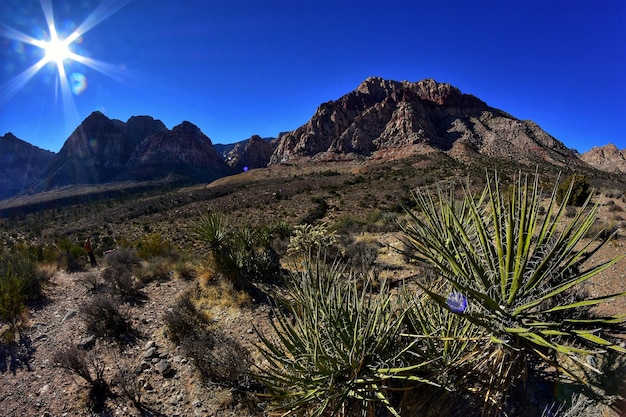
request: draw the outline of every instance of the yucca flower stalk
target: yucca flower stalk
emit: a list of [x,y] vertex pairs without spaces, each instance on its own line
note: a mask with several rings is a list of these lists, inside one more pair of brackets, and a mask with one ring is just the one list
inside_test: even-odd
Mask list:
[[[608,348],[621,353],[626,353],[608,334],[607,330],[626,321],[626,316],[612,317],[593,317],[588,308],[611,298],[623,297],[626,292],[600,297],[587,297],[579,289],[583,283],[624,259],[625,254],[591,267],[586,262],[612,237],[585,239],[598,214],[599,204],[591,205],[590,196],[572,219],[565,218],[565,205],[558,206],[556,202],[556,185],[547,199],[546,215],[540,215],[543,198],[537,173],[532,181],[520,174],[506,191],[502,190],[497,174],[492,177],[487,176],[487,184],[481,193],[472,193],[467,185],[462,200],[456,200],[452,187],[447,194],[439,188],[436,192],[418,190],[414,193],[415,209],[406,211],[410,220],[402,228],[407,254],[429,265],[460,294],[467,299],[467,308],[457,313],[481,329],[490,338],[483,346],[481,359],[472,358],[470,372],[489,370],[483,393],[486,402],[497,406],[497,396],[523,376],[530,361],[538,361],[558,369],[563,375],[581,382],[585,371],[596,371],[585,359],[589,356],[602,356]],[[449,304],[450,294],[423,286],[424,291],[443,308],[454,311]]]
[[[261,343],[259,347],[268,363],[259,370],[257,377],[264,383],[273,402],[274,410],[285,414],[300,413],[315,416],[328,415],[372,415],[377,408],[385,408],[391,415],[399,416],[390,397],[395,377],[403,374],[403,359],[410,344],[400,336],[405,313],[399,307],[397,298],[384,283],[374,293],[368,280],[360,281],[342,265],[335,263],[329,266],[319,257],[310,257],[304,262],[304,266],[293,273],[287,284],[287,295],[275,298],[273,311],[276,316],[272,322],[274,334],[264,334],[257,330]],[[410,371],[415,374],[418,366],[413,366]],[[417,377],[410,376],[406,379],[421,380]]]

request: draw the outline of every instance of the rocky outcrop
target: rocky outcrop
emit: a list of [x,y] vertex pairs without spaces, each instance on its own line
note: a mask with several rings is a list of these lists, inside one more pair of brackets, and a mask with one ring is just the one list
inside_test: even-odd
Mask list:
[[0,200],[14,195],[18,193],[41,176],[55,157],[55,153],[36,147],[16,137],[12,133],[8,133],[0,138]]
[[186,121],[170,130],[153,134],[142,141],[134,150],[126,165],[125,173],[119,179],[129,179],[141,181],[169,178],[175,181],[210,181],[232,173],[231,169],[216,152],[210,139],[197,127]]
[[148,116],[131,117],[126,124],[119,120],[110,119],[100,112],[96,111],[86,118],[70,136],[65,143],[41,181],[36,187],[40,190],[46,190],[67,185],[86,184],[100,184],[112,181],[121,175],[133,150],[145,137],[155,133],[167,131],[165,125],[160,121]]
[[581,164],[574,152],[530,121],[521,121],[500,110],[492,108],[476,97],[462,93],[455,87],[429,79],[416,82],[399,82],[373,77],[367,79],[354,91],[337,100],[322,104],[310,120],[303,126],[283,136],[271,158],[272,164],[303,158],[312,158],[324,160],[337,160],[390,155],[389,151],[405,149],[409,152],[418,149],[422,152],[431,149],[443,150],[453,155],[464,154],[466,150],[493,157],[525,162],[541,159],[556,164]]
[[250,169],[266,167],[269,162],[273,149],[271,142],[263,139],[258,135],[254,135],[249,139],[245,141],[237,143],[233,148],[225,157],[227,164],[234,169],[235,172],[239,172]]
[[602,147],[595,147],[579,156],[581,160],[595,168],[601,170],[614,173],[626,173],[626,149],[620,150],[613,144],[609,144]]

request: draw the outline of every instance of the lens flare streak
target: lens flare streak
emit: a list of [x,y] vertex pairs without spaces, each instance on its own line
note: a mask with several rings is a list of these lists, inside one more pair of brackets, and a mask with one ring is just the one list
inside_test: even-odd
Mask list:
[[0,107],[5,104],[29,82],[46,64],[51,63],[56,65],[58,77],[57,89],[60,85],[62,103],[67,121],[71,123],[78,118],[76,106],[72,95],[82,93],[87,85],[87,77],[83,74],[77,73],[67,74],[65,65],[65,61],[74,61],[85,65],[107,75],[111,76],[119,71],[115,66],[90,58],[78,54],[72,51],[70,47],[75,42],[84,34],[127,4],[131,0],[115,0],[102,2],[73,32],[63,39],[59,38],[56,27],[51,0],[40,0],[50,39],[37,39],[4,24],[0,24],[0,36],[38,47],[44,51],[44,55],[41,59],[6,83],[0,86]]

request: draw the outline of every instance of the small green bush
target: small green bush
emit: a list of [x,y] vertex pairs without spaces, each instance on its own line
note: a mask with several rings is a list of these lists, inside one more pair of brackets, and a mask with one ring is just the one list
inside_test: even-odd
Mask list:
[[57,246],[59,250],[59,267],[71,273],[84,271],[87,263],[86,258],[87,255],[83,247],[67,237],[59,239]]
[[0,256],[0,321],[9,324],[12,329],[12,335],[17,329],[18,319],[26,304],[41,297],[42,285],[44,280],[44,276],[38,269],[36,264],[25,251],[17,253],[5,253]]
[[565,200],[565,205],[572,205],[578,207],[582,206],[591,194],[591,190],[588,177],[580,174],[573,174],[559,184],[556,190],[556,201],[560,206]]
[[170,242],[166,240],[158,233],[150,233],[150,234],[143,236],[137,244],[137,256],[142,259],[148,259],[156,257],[172,256],[174,251],[174,245]]

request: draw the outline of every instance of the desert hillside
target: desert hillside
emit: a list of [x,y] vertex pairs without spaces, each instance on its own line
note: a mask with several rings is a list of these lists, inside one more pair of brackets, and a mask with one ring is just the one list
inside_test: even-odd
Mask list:
[[[298,331],[297,289],[288,283],[303,273],[306,248],[325,248],[329,268],[335,258],[344,267],[319,302],[326,303],[339,287],[359,294],[363,287],[374,300],[388,295],[398,303],[405,290],[417,295],[439,275],[408,248],[404,226],[413,224],[409,212],[420,216],[412,192],[454,188],[459,199],[465,184],[471,192],[482,191],[496,170],[504,193],[512,187],[520,171],[532,178],[536,170],[540,187],[545,190],[539,212],[545,214],[549,193],[560,174],[561,182],[572,173],[547,164],[535,168],[478,156],[464,163],[438,151],[403,158],[362,161],[294,162],[256,169],[203,184],[185,187],[112,188],[109,195],[98,189],[70,188],[15,200],[1,207],[2,260],[25,256],[36,264],[39,287],[23,299],[25,308],[16,316],[2,315],[2,339],[0,343],[1,406],[7,415],[257,416],[286,411],[279,406],[288,402],[265,379],[268,370],[284,369],[300,382],[306,378],[268,353],[268,346],[280,345],[280,316]],[[551,396],[556,374],[533,360],[528,363],[528,384],[514,380],[510,387],[500,386],[504,395],[491,397],[501,408],[486,407],[492,413],[526,417],[562,407],[559,415],[566,416],[567,398],[576,400],[588,415],[616,416],[623,412],[624,387],[602,385],[603,400],[575,396],[581,381],[568,381],[562,398]],[[363,408],[373,415],[392,415],[392,409],[403,415],[479,415],[483,398],[463,389],[465,382],[453,373],[459,357],[444,368],[449,391],[404,380],[388,380],[389,390],[367,387],[389,398],[389,406],[375,401]],[[591,202],[600,202],[598,215],[579,245],[590,243],[589,250],[615,231],[613,239],[577,268],[583,271],[624,255],[625,183],[622,178],[588,170],[584,176],[593,189]],[[571,303],[626,291],[626,259],[609,265],[566,299]],[[626,315],[623,296],[582,310],[578,318]],[[363,405],[356,395],[345,400],[329,398],[346,417]],[[326,397],[320,396],[291,406],[305,413],[319,408]],[[368,374],[374,365],[364,356],[354,375],[380,378],[381,373]],[[98,265],[87,264],[83,242],[90,235]],[[563,209],[559,225],[573,221],[578,209],[573,204]],[[613,326],[617,353],[624,349],[623,327]],[[306,371],[321,378],[335,367],[329,364]],[[477,387],[483,387],[487,373],[467,373]],[[361,283],[353,288],[338,286],[350,282],[349,275]],[[408,321],[400,321],[401,333],[408,333]],[[381,362],[394,346],[379,351]],[[612,372],[623,370],[601,361]],[[413,377],[435,378],[419,371]],[[345,380],[338,379],[336,390],[342,389]],[[381,307],[378,314],[396,314]],[[442,403],[448,403],[448,412],[442,414]],[[224,234],[215,235],[216,223]],[[322,325],[317,336],[327,334]],[[4,300],[4,312],[12,305]],[[301,363],[312,365],[303,355]]]

